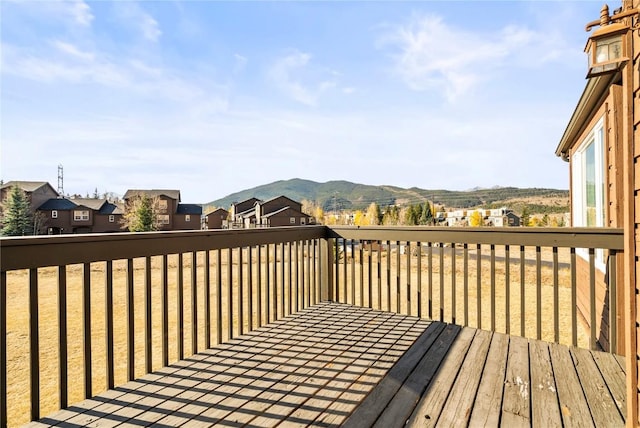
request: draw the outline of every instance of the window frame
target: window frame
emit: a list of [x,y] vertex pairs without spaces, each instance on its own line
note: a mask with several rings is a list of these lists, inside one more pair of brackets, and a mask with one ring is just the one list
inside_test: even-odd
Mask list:
[[74,221],[89,221],[90,216],[89,214],[89,210],[74,210]]
[[115,221],[115,215],[109,215],[108,221],[111,223],[114,223]]
[[[571,173],[572,185],[571,194],[572,222],[574,227],[606,227],[606,190],[607,186],[605,142],[606,138],[605,129],[605,121],[603,115],[593,126],[572,155],[572,164]],[[594,201],[593,224],[590,224],[588,209],[590,196],[587,182],[589,174],[587,160],[592,155],[588,152],[593,147],[593,178],[594,184],[593,195]],[[595,257],[595,266],[602,272],[606,271],[604,250],[596,248]],[[578,248],[575,252],[585,260],[589,259],[588,249]]]
[[57,219],[58,217],[58,211],[56,210],[52,210],[51,213],[51,218],[53,219]]

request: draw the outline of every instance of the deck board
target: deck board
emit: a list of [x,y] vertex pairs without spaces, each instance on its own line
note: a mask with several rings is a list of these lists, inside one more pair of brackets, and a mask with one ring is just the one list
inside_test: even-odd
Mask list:
[[201,427],[218,426],[270,427],[339,426],[353,427],[454,426],[620,426],[624,424],[625,375],[618,356],[584,350],[343,304],[322,303],[205,351],[34,422],[30,426],[102,427],[179,426]]

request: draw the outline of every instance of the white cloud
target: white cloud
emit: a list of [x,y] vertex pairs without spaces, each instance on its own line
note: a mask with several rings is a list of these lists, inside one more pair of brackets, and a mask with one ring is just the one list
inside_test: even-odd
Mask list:
[[77,0],[70,3],[68,9],[70,14],[74,19],[76,23],[82,26],[90,26],[94,18],[89,5],[82,0]]
[[159,24],[155,19],[155,18],[145,11],[138,3],[128,1],[126,2],[117,2],[113,3],[116,11],[122,21],[122,24],[133,27],[135,31],[139,32],[142,37],[147,40],[153,42],[157,42],[162,34]]
[[[303,52],[296,51],[288,55],[280,58],[272,65],[269,71],[269,77],[273,83],[289,97],[303,104],[311,106],[315,106],[323,93],[332,88],[336,87],[337,83],[333,80],[319,80],[328,75],[335,77],[335,73],[325,71],[310,65],[311,55]],[[316,82],[303,83],[303,80],[312,81]]]
[[550,38],[524,27],[511,25],[491,33],[474,32],[455,27],[445,22],[443,18],[433,15],[413,17],[407,24],[397,26],[382,36],[379,42],[380,47],[390,47],[395,61],[395,71],[411,89],[419,91],[430,90],[443,91],[448,101],[455,101],[460,96],[493,76],[496,70],[508,64],[518,66],[539,66],[545,62],[561,58],[566,47],[557,36]]
[[236,53],[235,55],[234,53],[235,64],[233,70],[233,72],[237,74],[238,73],[242,72],[245,68],[248,61],[248,59],[244,56]]

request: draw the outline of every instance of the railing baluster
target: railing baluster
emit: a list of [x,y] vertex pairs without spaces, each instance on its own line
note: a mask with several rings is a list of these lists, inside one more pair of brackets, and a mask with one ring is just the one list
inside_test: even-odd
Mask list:
[[396,307],[396,311],[399,315],[401,312],[401,242],[397,240],[396,245],[397,250],[396,253]]
[[428,248],[427,259],[428,269],[427,267],[428,275],[428,318],[433,320],[433,247],[431,242],[428,242]]
[[610,328],[609,332],[610,340],[609,353],[617,353],[617,279],[617,256],[616,251],[612,250],[611,249],[609,257],[609,318]]
[[495,331],[496,307],[496,301],[495,297],[496,291],[496,277],[495,272],[496,268],[495,251],[495,245],[491,243],[490,248],[490,270],[491,274],[490,287],[490,294],[491,296],[490,301],[491,327],[491,331]]
[[[134,263],[133,259],[127,259],[126,283],[127,293],[126,303],[127,319],[127,381],[132,381],[135,377],[135,307],[134,284]],[[61,407],[66,407],[66,405]]]
[[387,249],[387,273],[386,277],[387,281],[387,311],[391,312],[391,241],[386,241]]
[[312,265],[311,260],[312,262],[312,254],[311,241],[307,240],[306,242],[307,250],[307,287],[308,291],[307,296],[307,307],[311,306],[312,296],[312,271],[311,269]]
[[360,306],[363,307],[365,306],[364,301],[364,263],[363,265],[364,250],[362,241],[359,241],[359,252],[358,250],[359,256],[359,268],[360,273],[359,277],[360,293]]
[[444,322],[444,310],[445,312],[444,303],[444,297],[445,293],[444,286],[444,244],[442,241],[439,245],[439,320]]
[[476,244],[476,275],[477,279],[476,290],[476,306],[477,328],[480,329],[482,328],[482,301],[481,303],[482,295],[482,283],[481,285],[482,277],[482,265],[481,261],[482,257],[482,251],[481,244]]
[[464,274],[463,279],[463,314],[464,320],[463,325],[468,327],[468,317],[469,313],[468,300],[468,287],[469,283],[468,279],[469,275],[468,266],[469,257],[468,248],[468,244],[464,242],[463,247],[463,252],[464,256],[463,261],[463,270]]
[[381,268],[382,258],[382,241],[377,241],[378,246],[377,257],[377,274],[378,296],[378,305],[377,309],[382,311],[382,272]]
[[596,333],[596,313],[595,290],[595,251],[593,248],[589,248],[589,290],[590,324],[590,350],[596,350],[596,344],[597,340]]
[[536,306],[536,325],[537,329],[536,338],[541,341],[541,310],[542,306],[541,297],[541,287],[542,289],[541,280],[541,247],[536,245]]
[[151,294],[152,284],[151,271],[151,257],[147,256],[145,259],[145,372],[149,374],[152,370],[152,354],[153,350],[152,343],[152,305]]
[[222,249],[216,250],[217,264],[216,272],[217,274],[216,279],[217,279],[216,302],[216,321],[217,343],[220,344],[223,342],[222,321],[223,317],[222,310],[222,275],[223,277],[222,268]]
[[553,246],[553,291],[554,321],[554,341],[558,344],[560,341],[559,313],[559,284],[558,261],[558,248]]
[[278,284],[277,277],[277,244],[273,243],[273,263],[272,267],[273,267],[272,275],[273,279],[271,291],[272,293],[272,305],[271,312],[273,316],[273,321],[276,321],[278,319],[277,304],[277,288]]
[[319,253],[319,247],[320,243],[318,239],[314,239],[313,244],[314,276],[314,296],[313,303],[314,305],[318,303],[320,299],[320,292],[319,288],[320,282],[320,276],[319,261],[318,257]]
[[572,340],[572,346],[577,346],[577,294],[576,261],[576,252],[574,247],[570,247],[570,265],[571,287],[571,318]]
[[351,254],[351,296],[352,304],[355,305],[356,303],[356,283],[355,270],[356,272],[355,263],[355,247],[354,242],[352,239],[350,244]]
[[230,340],[234,337],[233,332],[234,319],[233,302],[233,248],[228,248],[227,251],[227,310],[228,316],[227,320],[228,326],[228,339]]
[[237,291],[238,319],[238,330],[240,335],[244,334],[244,319],[245,319],[243,307],[244,290],[243,265],[243,247],[238,247],[238,284]]
[[510,262],[510,246],[505,244],[505,308],[505,326],[506,334],[510,334],[510,325],[511,321],[510,308]]
[[[58,310],[59,330],[58,334],[59,342],[59,391],[58,391],[60,407],[64,409],[68,406],[68,365],[67,308],[67,285],[66,266],[58,266]],[[0,337],[6,337],[6,332],[0,330]],[[6,284],[3,281],[2,290],[3,293]],[[3,393],[6,397],[6,391],[1,391],[0,394]],[[0,352],[6,352],[4,347]],[[4,321],[0,319],[0,324]],[[6,426],[6,424],[0,424],[2,426]],[[2,360],[1,364],[6,362]],[[3,277],[6,274],[2,273]]]
[[7,414],[7,313],[7,295],[6,291],[7,287],[6,272],[2,271],[0,274],[0,426],[5,427],[7,426],[8,419]]
[[[169,361],[168,357],[169,351],[168,352],[169,346],[168,342],[169,336],[169,326],[168,305],[169,301],[168,296],[168,257],[165,253],[162,257],[162,362],[163,366],[167,366]],[[181,259],[178,265],[182,266]]]
[[[91,292],[90,263],[84,263],[83,266],[83,347],[84,369],[84,398],[88,398],[92,396],[92,375],[91,340]],[[32,421],[38,418],[34,417],[32,412]],[[36,294],[37,292],[37,283],[36,285]]]
[[341,300],[340,283],[341,285],[340,276],[339,265],[340,259],[339,254],[339,240],[335,238],[334,243],[335,248],[334,253],[334,283],[336,291],[335,298],[336,302],[342,303]]
[[248,286],[248,296],[247,300],[248,306],[248,330],[249,332],[254,329],[253,318],[253,301],[254,297],[253,286],[254,281],[253,280],[253,247],[249,246],[247,249],[247,264]]
[[525,247],[520,245],[520,310],[521,332],[521,337],[526,337],[525,332],[525,295]]
[[192,326],[192,355],[198,353],[198,307],[197,284],[197,254],[194,250],[192,253],[191,278],[191,304]]
[[30,381],[31,403],[31,420],[39,419],[40,405],[40,376],[39,353],[39,316],[38,305],[39,301],[38,294],[38,275],[37,268],[29,269],[29,328],[30,350]]
[[107,389],[113,389],[115,384],[114,367],[114,335],[113,312],[113,262],[109,259],[105,264],[106,275],[105,286],[105,312],[106,348],[106,383]]
[[205,349],[209,349],[211,346],[211,319],[210,306],[211,280],[210,273],[211,275],[210,262],[210,250],[205,250],[204,255],[205,255],[204,266],[204,297],[203,308],[205,320]]
[[287,257],[288,265],[288,305],[289,303],[288,313],[290,314],[294,312],[293,301],[293,282],[292,271],[293,267],[292,264],[293,260],[292,255],[292,243],[288,241],[287,246],[288,259]]
[[344,295],[343,303],[348,303],[348,285],[347,262],[347,246],[346,239],[343,239],[342,241],[343,273]]
[[451,243],[451,258],[452,280],[451,298],[452,324],[456,324],[457,319],[456,318],[456,258],[456,250],[455,243]]
[[262,290],[262,253],[261,249],[263,245],[257,245],[256,249],[257,269],[257,293],[256,291],[257,299],[257,312],[256,316],[257,320],[257,326],[258,328],[263,325],[262,316],[263,299]]
[[422,303],[422,270],[421,266],[422,266],[421,260],[422,256],[422,246],[421,242],[417,242],[417,267],[416,265],[417,273],[417,309],[418,317],[423,318]]
[[177,293],[176,302],[177,326],[177,356],[178,360],[182,360],[184,357],[184,293],[183,280],[184,276],[183,267],[183,254],[179,252],[178,256],[177,266],[176,289],[176,295]]
[[280,243],[281,253],[281,277],[280,292],[280,296],[281,316],[284,317],[285,315],[285,243]]
[[407,292],[406,299],[407,309],[407,313],[410,317],[412,314],[412,307],[411,296],[412,292],[411,281],[411,244],[408,240],[406,245],[407,250],[406,255],[406,274]]
[[300,275],[300,267],[299,265],[300,261],[299,246],[298,241],[294,241],[294,249],[295,263],[294,261],[295,271],[294,277],[295,283],[294,289],[295,295],[295,300],[294,298],[296,312],[300,311],[300,283],[299,279]]

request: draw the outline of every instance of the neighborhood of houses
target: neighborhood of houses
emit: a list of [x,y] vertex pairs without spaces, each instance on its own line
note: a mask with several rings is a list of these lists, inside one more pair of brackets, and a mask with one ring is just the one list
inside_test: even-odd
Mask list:
[[200,204],[181,203],[180,190],[151,190],[131,189],[126,191],[122,202],[99,198],[70,198],[60,195],[48,182],[26,181],[10,181],[0,186],[0,200],[4,201],[13,186],[18,187],[27,195],[32,213],[37,214],[37,234],[48,234],[102,233],[127,231],[122,220],[128,205],[135,198],[142,195],[158,199],[157,208],[158,230],[164,231],[175,230],[191,230],[288,226],[315,224],[313,217],[303,213],[301,204],[285,196],[280,196],[264,201],[254,198],[231,205],[230,211],[220,208],[205,212]]
[[[73,198],[65,197],[56,191],[48,182],[34,181],[10,181],[0,186],[0,200],[4,201],[12,187],[17,187],[24,191],[29,201],[31,212],[36,214],[36,234],[106,233],[127,231],[122,219],[127,208],[134,199],[143,195],[157,200],[158,231],[179,230],[194,230],[254,228],[286,226],[300,226],[317,224],[315,218],[303,212],[302,204],[285,196],[279,196],[265,201],[255,198],[232,203],[229,210],[218,208],[204,211],[202,205],[182,203],[179,190],[139,189],[130,189],[124,194],[123,201],[114,201],[104,198]],[[449,211],[436,213],[436,223],[449,226],[458,226],[469,225],[469,219],[474,215],[481,218],[484,225],[493,226],[520,226],[520,217],[511,210],[506,208],[486,210],[482,209]],[[346,224],[353,224],[353,214],[347,214]]]

